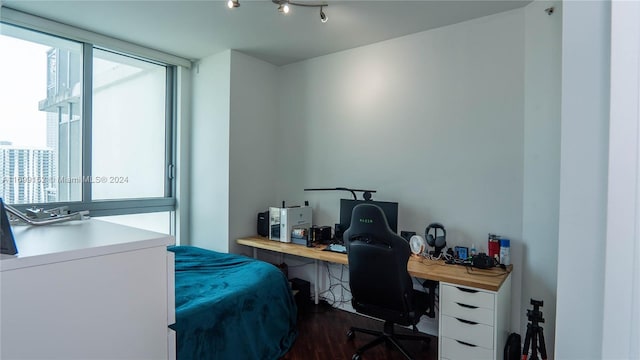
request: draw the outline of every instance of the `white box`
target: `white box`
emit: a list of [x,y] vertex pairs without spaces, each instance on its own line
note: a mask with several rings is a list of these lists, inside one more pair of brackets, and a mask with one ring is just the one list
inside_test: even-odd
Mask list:
[[309,229],[312,225],[312,209],[308,206],[300,206],[302,207],[282,208],[280,210],[280,241],[290,243],[291,241],[291,234],[294,229],[304,228]]

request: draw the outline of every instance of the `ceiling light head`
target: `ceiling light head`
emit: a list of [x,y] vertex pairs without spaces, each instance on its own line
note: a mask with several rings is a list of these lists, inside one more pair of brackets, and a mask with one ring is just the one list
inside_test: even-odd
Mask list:
[[326,15],[323,10],[323,6],[321,6],[320,9],[320,18],[322,23],[326,23],[328,21],[328,17]]
[[283,2],[279,4],[278,11],[282,13],[287,14],[289,13],[290,9],[288,2]]
[[228,0],[227,4],[228,8],[232,9],[240,6],[239,1],[240,0]]

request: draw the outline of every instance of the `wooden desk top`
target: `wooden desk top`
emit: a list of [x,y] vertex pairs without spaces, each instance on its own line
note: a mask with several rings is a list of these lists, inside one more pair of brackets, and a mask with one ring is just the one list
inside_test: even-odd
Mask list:
[[[493,291],[498,290],[512,269],[511,265],[505,270],[498,268],[484,270],[455,265],[449,265],[440,260],[436,261],[413,255],[411,255],[408,265],[408,272],[415,277]],[[327,246],[321,245],[314,247],[308,247],[301,245],[270,240],[264,237],[255,236],[235,240],[239,244],[271,251],[341,264],[348,264],[347,255],[329,251],[322,251]]]

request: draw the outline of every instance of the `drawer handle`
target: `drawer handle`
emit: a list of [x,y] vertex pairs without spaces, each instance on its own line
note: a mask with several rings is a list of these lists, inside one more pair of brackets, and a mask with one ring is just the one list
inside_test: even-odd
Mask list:
[[476,309],[479,307],[475,306],[469,305],[456,302],[456,304],[462,307],[472,309]]
[[458,318],[454,318],[460,322],[467,324],[473,325],[477,325],[479,323],[471,321]]
[[469,293],[477,293],[478,291],[479,290],[475,290],[466,288],[456,287],[458,290]]
[[457,340],[455,340],[459,343],[463,345],[465,345],[469,347],[474,347],[474,348],[478,346],[472,344]]

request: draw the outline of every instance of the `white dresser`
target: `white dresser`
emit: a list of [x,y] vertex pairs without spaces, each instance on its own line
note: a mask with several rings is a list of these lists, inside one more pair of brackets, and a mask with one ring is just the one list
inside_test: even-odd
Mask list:
[[443,360],[463,360],[502,359],[504,348],[509,332],[511,307],[510,303],[511,285],[511,276],[509,275],[497,291],[493,291],[441,282],[439,287],[440,301],[439,330],[439,357]]
[[17,256],[2,255],[0,259],[0,359],[97,359],[175,359],[175,334],[167,326],[175,322],[174,274],[174,255],[165,248],[174,243],[174,237],[93,219],[85,221],[76,221],[46,226],[17,226],[13,229],[19,252]]

